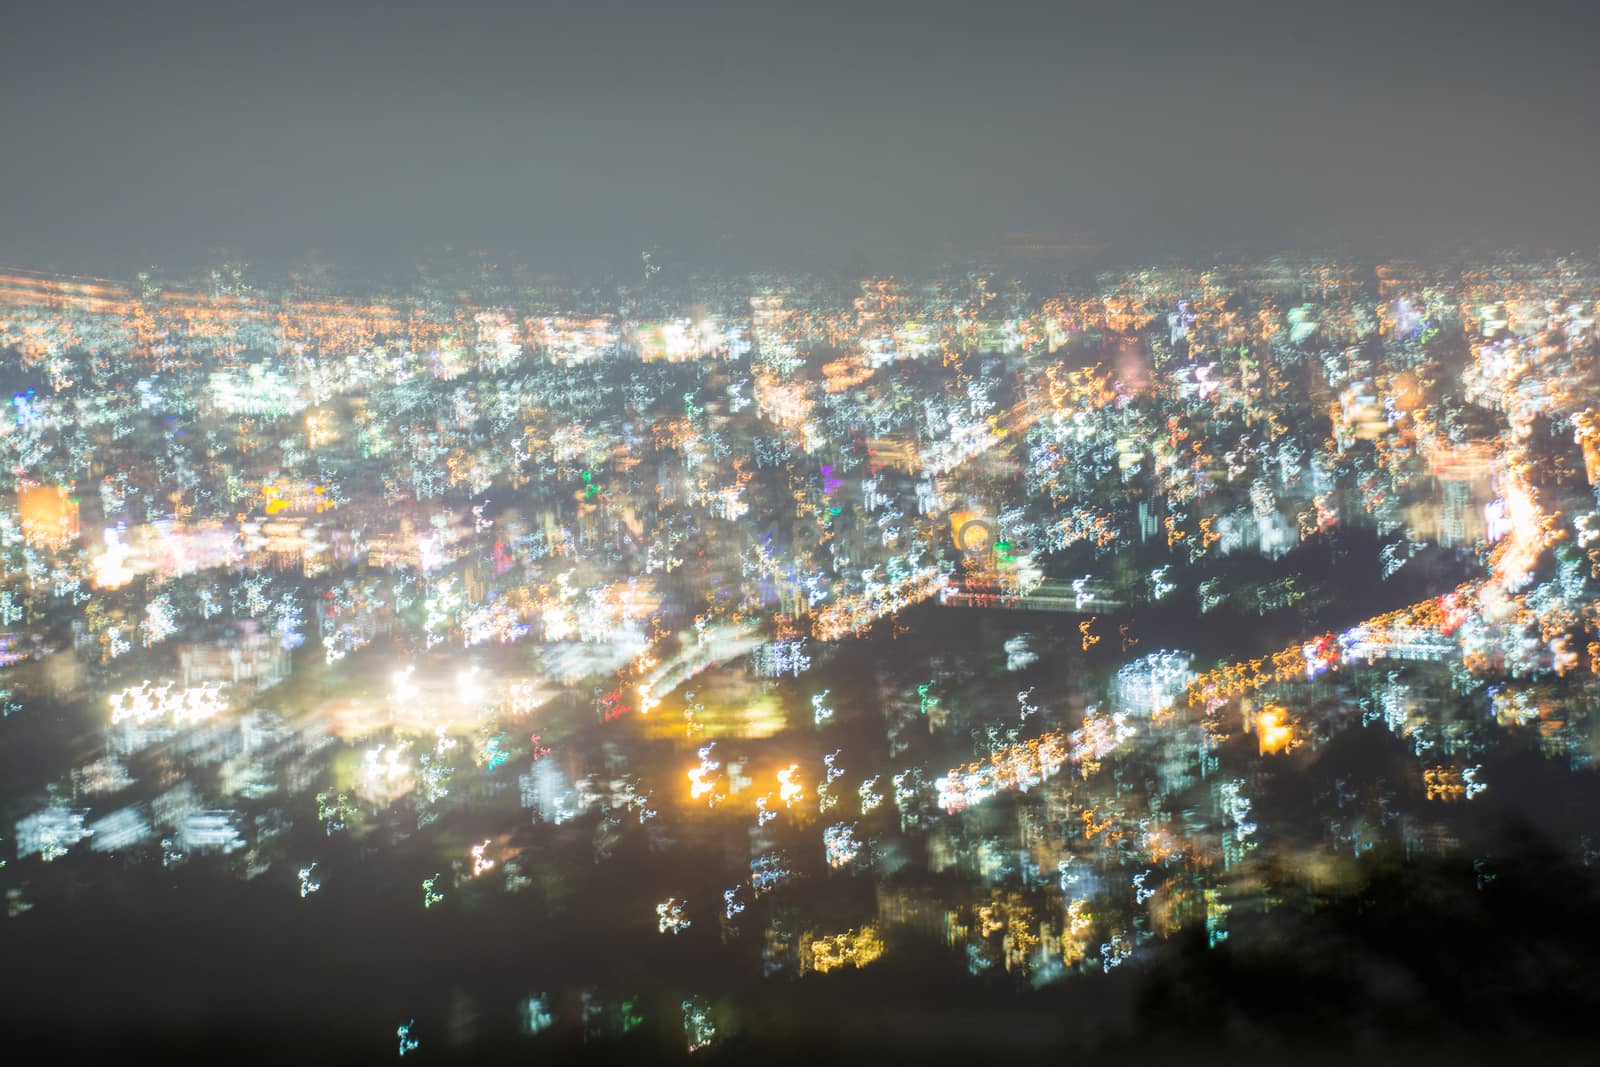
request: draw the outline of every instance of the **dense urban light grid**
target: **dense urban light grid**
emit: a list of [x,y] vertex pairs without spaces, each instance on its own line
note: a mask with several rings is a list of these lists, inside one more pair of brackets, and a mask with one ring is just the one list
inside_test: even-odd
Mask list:
[[[1493,880],[1486,826],[1518,775],[1591,782],[1600,651],[1595,344],[1600,275],[1578,261],[1497,262],[1446,269],[1281,259],[1219,268],[1117,271],[1042,292],[986,267],[919,278],[697,280],[688,294],[642,283],[606,310],[557,292],[477,304],[441,283],[360,298],[250,282],[241,270],[163,286],[13,272],[0,279],[13,396],[3,435],[13,502],[4,513],[7,729],[51,713],[65,735],[37,739],[39,763],[14,779],[7,914],[58,906],[55,870],[106,855],[84,878],[158,866],[169,878],[244,881],[315,908],[334,896],[541,918],[599,907],[619,938],[646,929],[774,979],[877,966],[905,938],[950,946],[964,971],[1039,986],[1167,957],[1192,928],[1213,946],[1365,878],[1369,856],[1463,857]],[[525,1028],[624,1034],[656,990],[577,988],[583,1008],[525,993]],[[708,1048],[736,1029],[739,1009],[680,988],[685,1047]],[[1529,811],[1576,864],[1596,861],[1595,809]],[[424,1005],[397,1004],[400,1054],[425,1048]],[[567,877],[621,881],[592,901],[564,897]]]

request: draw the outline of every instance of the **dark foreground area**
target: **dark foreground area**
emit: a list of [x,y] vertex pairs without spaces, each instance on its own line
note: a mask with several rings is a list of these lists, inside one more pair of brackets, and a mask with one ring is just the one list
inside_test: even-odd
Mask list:
[[[872,968],[836,974],[721,983],[711,1005],[730,1032],[712,1049],[685,1053],[680,1009],[668,989],[651,989],[653,962],[599,944],[531,942],[495,908],[455,915],[409,941],[398,940],[392,915],[344,916],[321,931],[237,899],[250,887],[221,885],[210,895],[185,884],[136,906],[131,896],[100,909],[42,910],[6,923],[0,947],[8,961],[0,1017],[18,1062],[136,1057],[157,1062],[364,1063],[396,1058],[390,1004],[440,983],[455,989],[448,1013],[414,1019],[408,1062],[962,1063],[1016,1061],[1249,1063],[1590,1062],[1599,998],[1600,937],[1593,922],[1600,886],[1593,869],[1572,865],[1520,828],[1509,828],[1493,865],[1367,857],[1362,888],[1322,894],[1290,878],[1262,885],[1263,898],[1278,906],[1237,924],[1230,940],[1208,949],[1204,930],[1192,930],[1112,974],[1085,973],[1036,991],[1000,977],[969,978],[951,949],[906,935]],[[524,978],[517,961],[552,953],[603,988],[638,990],[627,1034],[566,1009],[548,1031],[530,1037],[513,1014],[480,1008],[511,1003]]]

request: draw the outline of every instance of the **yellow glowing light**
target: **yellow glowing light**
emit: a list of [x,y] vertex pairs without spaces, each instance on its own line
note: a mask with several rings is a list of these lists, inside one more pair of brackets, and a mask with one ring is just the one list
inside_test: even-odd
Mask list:
[[1082,640],[1082,650],[1086,651],[1099,642],[1101,637],[1090,632],[1093,624],[1097,621],[1096,617],[1079,623],[1079,629]]
[[780,770],[777,774],[780,798],[787,807],[792,807],[794,803],[804,798],[804,788],[793,779],[798,772],[798,764],[792,764],[787,768]]
[[275,483],[265,483],[262,487],[262,494],[265,500],[265,509],[268,515],[273,515],[289,508],[289,503],[283,499],[283,489]]
[[17,496],[18,511],[25,536],[31,544],[58,545],[77,539],[79,532],[79,508],[66,487],[52,486],[26,486],[18,489]]
[[1427,799],[1451,802],[1465,799],[1467,791],[1460,769],[1440,766],[1425,770],[1423,774]]
[[1293,744],[1293,729],[1289,723],[1287,710],[1279,705],[1269,705],[1260,712],[1257,722],[1259,748],[1260,754],[1275,754],[1283,751]]
[[880,958],[885,950],[885,945],[878,933],[877,925],[869,923],[858,930],[816,937],[802,946],[802,967],[822,974],[846,966],[860,968]]
[[1095,919],[1086,899],[1073,899],[1067,908],[1065,926],[1061,936],[1061,955],[1063,963],[1068,966],[1073,966],[1084,960],[1093,944],[1091,940]]

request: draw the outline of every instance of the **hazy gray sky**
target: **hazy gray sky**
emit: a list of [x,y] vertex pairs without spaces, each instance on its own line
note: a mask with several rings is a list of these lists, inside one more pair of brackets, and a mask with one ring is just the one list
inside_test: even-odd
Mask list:
[[541,266],[626,259],[650,243],[697,257],[884,256],[982,244],[1011,229],[1090,231],[1120,247],[1194,253],[1226,245],[1289,246],[1338,238],[1397,246],[1475,239],[1589,247],[1600,234],[1600,65],[1594,57],[1598,5],[1571,3],[959,3],[511,3],[204,3],[9,4],[0,34],[0,260],[94,270],[151,259],[179,267],[222,245],[262,259],[320,248],[335,258],[380,257],[439,242],[517,250]]

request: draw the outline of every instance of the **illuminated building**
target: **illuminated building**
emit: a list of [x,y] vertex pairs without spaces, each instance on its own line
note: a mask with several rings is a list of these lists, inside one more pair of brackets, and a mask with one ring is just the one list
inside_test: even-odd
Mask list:
[[23,530],[30,542],[44,546],[58,546],[76,540],[79,535],[79,505],[67,487],[30,486],[19,489],[17,503]]

